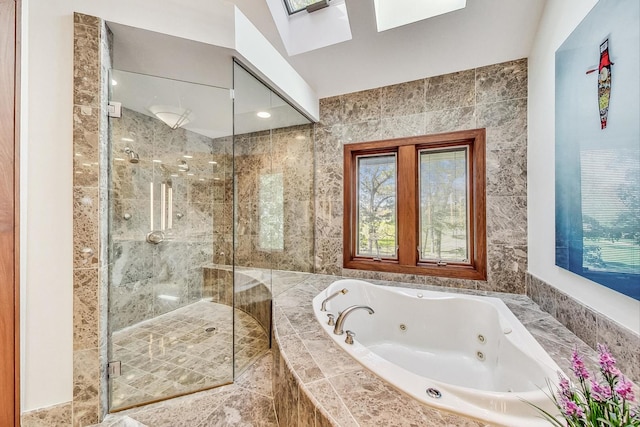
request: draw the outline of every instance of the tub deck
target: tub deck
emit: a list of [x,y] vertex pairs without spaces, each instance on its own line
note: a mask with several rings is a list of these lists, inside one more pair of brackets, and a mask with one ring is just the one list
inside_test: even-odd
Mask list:
[[[429,427],[446,425],[481,427],[490,424],[436,409],[421,403],[399,391],[362,366],[327,337],[315,317],[311,302],[318,293],[340,278],[335,276],[311,275],[302,282],[274,297],[274,314],[273,377],[274,403],[280,426],[402,426],[417,425]],[[575,347],[583,355],[589,368],[597,366],[597,353],[526,296],[434,287],[430,290],[457,292],[498,297],[503,300],[520,321],[548,353],[561,369],[568,373],[571,354]],[[392,286],[415,287],[410,284],[375,281],[370,282]]]

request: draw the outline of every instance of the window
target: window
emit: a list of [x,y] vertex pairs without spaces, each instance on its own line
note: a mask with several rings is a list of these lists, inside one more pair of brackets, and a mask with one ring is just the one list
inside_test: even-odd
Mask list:
[[345,216],[344,221],[344,267],[348,268],[480,280],[486,280],[485,181],[485,129],[344,145]]
[[284,250],[284,233],[283,231],[284,221],[283,173],[274,173],[272,174],[259,174],[259,248],[262,250]]
[[[327,5],[328,0],[284,0],[289,16],[307,9],[310,6],[317,4],[317,7],[320,8]],[[310,11],[316,10],[313,6]]]

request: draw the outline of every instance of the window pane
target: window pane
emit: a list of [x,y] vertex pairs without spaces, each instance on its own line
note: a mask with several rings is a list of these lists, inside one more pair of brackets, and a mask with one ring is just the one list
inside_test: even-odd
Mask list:
[[289,14],[293,14],[300,11],[305,10],[307,6],[318,2],[318,0],[284,0]]
[[283,173],[276,173],[274,174],[260,174],[259,179],[259,245],[260,249],[269,250],[284,250],[284,245],[283,223],[284,221],[283,204]]
[[467,162],[467,148],[445,151],[427,151],[420,151],[420,260],[440,260],[448,262],[468,262],[468,239]]
[[365,156],[357,158],[358,196],[358,215],[357,255],[378,258],[395,258],[397,245],[396,236],[396,155]]

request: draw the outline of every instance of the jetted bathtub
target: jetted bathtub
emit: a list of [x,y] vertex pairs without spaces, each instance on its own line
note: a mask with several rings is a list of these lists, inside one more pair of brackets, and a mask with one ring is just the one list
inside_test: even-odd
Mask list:
[[[397,388],[425,404],[502,426],[516,427],[549,425],[528,402],[543,408],[552,414],[557,412],[549,397],[548,382],[556,385],[559,368],[502,301],[497,298],[374,285],[361,280],[345,279],[333,283],[313,299],[313,306],[316,317],[330,337],[360,363]],[[334,326],[328,325],[328,313],[338,319],[338,314],[353,305],[363,305],[375,310],[372,315],[365,309],[355,309],[344,318],[343,330],[355,333],[352,344],[344,343],[348,334],[334,335]],[[337,292],[338,294],[326,302],[325,311],[321,311],[322,301]],[[339,293],[343,289],[348,289],[346,294]]]

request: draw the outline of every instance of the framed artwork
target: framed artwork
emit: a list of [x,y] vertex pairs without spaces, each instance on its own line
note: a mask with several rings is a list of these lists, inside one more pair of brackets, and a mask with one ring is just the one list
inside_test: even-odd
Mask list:
[[640,2],[636,0],[600,0],[555,53],[555,99],[556,265],[636,299],[640,300]]

